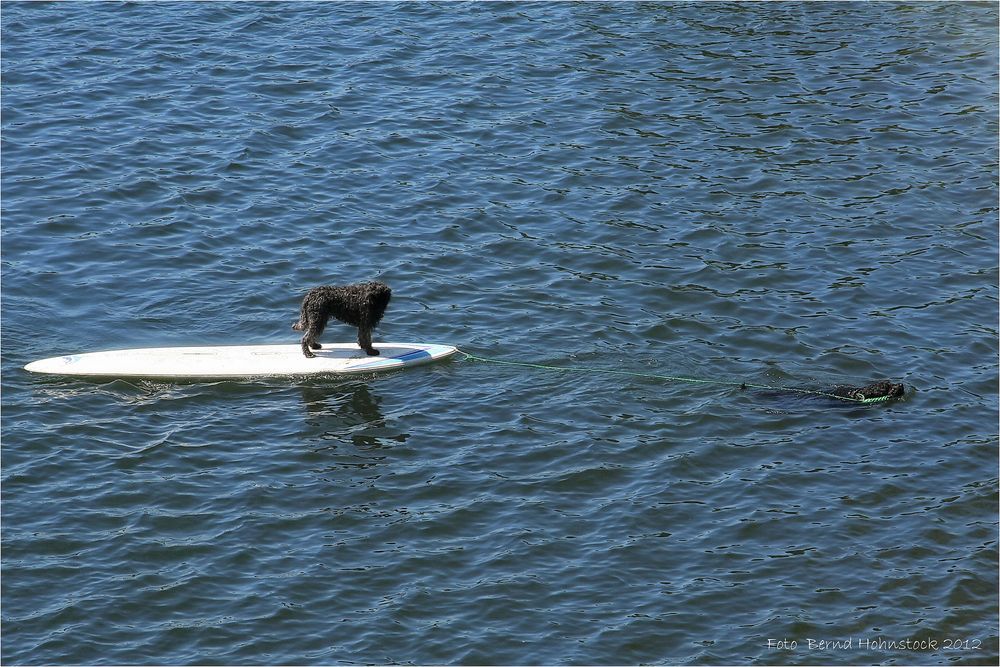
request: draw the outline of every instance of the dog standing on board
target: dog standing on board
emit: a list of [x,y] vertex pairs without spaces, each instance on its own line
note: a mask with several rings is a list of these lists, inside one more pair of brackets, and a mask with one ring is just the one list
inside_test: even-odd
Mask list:
[[358,328],[358,345],[369,355],[378,355],[379,351],[372,346],[372,332],[381,320],[391,297],[391,290],[385,283],[375,281],[344,286],[322,286],[311,289],[304,297],[301,306],[299,321],[292,325],[293,330],[304,331],[301,341],[303,354],[309,359],[316,356],[312,351],[322,347],[318,340],[331,317]]

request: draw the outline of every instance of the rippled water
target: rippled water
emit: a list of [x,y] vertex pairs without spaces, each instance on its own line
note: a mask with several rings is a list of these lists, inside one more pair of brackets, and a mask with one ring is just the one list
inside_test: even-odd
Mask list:
[[[997,440],[997,5],[993,3],[497,4],[4,3],[2,7],[3,253],[3,661],[7,663],[538,663],[997,664]],[[776,385],[819,387],[888,377],[907,383],[904,401],[868,408],[622,375],[574,374],[456,360],[373,378],[202,383],[100,382],[30,376],[20,368],[33,358],[119,347],[290,342],[299,299],[308,286],[377,278],[395,289],[380,338],[450,343],[482,356]],[[326,339],[352,339],[349,328],[331,325]]]

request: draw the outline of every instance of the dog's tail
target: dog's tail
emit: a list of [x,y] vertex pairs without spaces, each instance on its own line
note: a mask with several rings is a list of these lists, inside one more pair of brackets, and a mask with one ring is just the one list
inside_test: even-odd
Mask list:
[[301,320],[294,322],[291,329],[298,331],[303,329],[303,324]]

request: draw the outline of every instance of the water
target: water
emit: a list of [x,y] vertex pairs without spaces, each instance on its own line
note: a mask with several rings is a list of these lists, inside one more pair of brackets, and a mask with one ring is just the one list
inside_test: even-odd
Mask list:
[[[5,664],[364,663],[997,664],[997,571],[997,4],[798,4],[3,4],[3,91],[3,500],[2,657]],[[813,388],[889,377],[907,384],[905,401],[867,408],[619,375],[571,374],[454,360],[375,378],[233,382],[86,381],[29,376],[20,366],[43,356],[121,347],[290,342],[300,296],[310,286],[378,278],[395,289],[379,338],[451,343],[482,356]],[[331,324],[326,340],[352,340],[349,328]]]

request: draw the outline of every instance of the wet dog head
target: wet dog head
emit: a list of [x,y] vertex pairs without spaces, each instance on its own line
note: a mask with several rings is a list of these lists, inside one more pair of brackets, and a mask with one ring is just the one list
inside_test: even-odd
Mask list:
[[900,383],[894,383],[887,380],[883,380],[874,382],[859,388],[853,388],[847,395],[851,398],[862,400],[877,398],[895,398],[902,397],[905,391],[904,385]]

